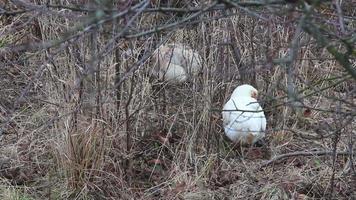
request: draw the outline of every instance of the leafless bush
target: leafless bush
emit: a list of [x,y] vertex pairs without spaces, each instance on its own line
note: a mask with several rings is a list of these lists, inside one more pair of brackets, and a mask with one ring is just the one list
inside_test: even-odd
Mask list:
[[[242,199],[255,199],[354,198],[356,181],[354,154],[355,127],[355,82],[356,76],[355,47],[356,5],[351,1],[229,1],[133,1],[37,1],[7,0],[0,3],[0,64],[1,69],[0,122],[1,143],[0,174],[2,199],[26,198],[43,199],[66,199],[70,198],[89,199],[217,199],[221,198]],[[221,129],[221,108],[234,87],[243,83],[253,84],[262,94],[260,100],[267,116],[269,145],[266,156],[261,156],[250,148],[246,149],[247,156],[241,158],[230,147]],[[202,73],[192,76],[184,83],[172,84],[150,76],[155,62],[152,56],[158,47],[169,42],[180,43],[189,46],[203,56]]]

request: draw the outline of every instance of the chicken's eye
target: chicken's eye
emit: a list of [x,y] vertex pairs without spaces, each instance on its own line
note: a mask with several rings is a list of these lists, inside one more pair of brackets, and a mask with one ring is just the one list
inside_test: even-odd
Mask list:
[[258,93],[256,91],[252,91],[251,96],[253,98],[257,99]]

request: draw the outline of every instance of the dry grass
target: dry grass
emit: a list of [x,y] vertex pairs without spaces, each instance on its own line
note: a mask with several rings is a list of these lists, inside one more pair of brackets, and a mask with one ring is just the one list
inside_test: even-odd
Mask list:
[[[204,21],[198,24],[141,38],[118,42],[119,54],[127,48],[136,50],[129,56],[115,56],[115,51],[110,52],[98,62],[89,62],[110,40],[111,35],[104,31],[93,31],[67,44],[44,51],[6,55],[2,60],[5,64],[0,73],[0,120],[4,125],[0,145],[0,199],[191,199],[320,199],[329,197],[333,199],[355,199],[356,176],[350,164],[350,157],[339,155],[333,163],[333,156],[299,156],[283,159],[261,168],[262,164],[274,156],[290,152],[320,150],[333,151],[336,134],[340,135],[336,151],[345,151],[354,144],[356,126],[355,121],[336,111],[355,113],[354,80],[339,81],[347,76],[342,68],[327,51],[317,46],[314,39],[304,33],[301,38],[303,44],[298,52],[294,67],[295,83],[304,104],[312,109],[308,116],[286,105],[287,74],[284,65],[272,64],[270,57],[279,58],[285,56],[295,33],[295,24],[281,17],[274,16],[267,22],[240,13],[233,16],[216,20]],[[268,156],[255,155],[252,149],[244,149],[245,157],[239,156],[222,134],[220,110],[234,87],[251,79],[251,74],[255,74],[257,81],[251,81],[258,89],[268,120]],[[200,75],[183,84],[165,84],[149,77],[153,62],[146,61],[119,88],[115,88],[115,67],[124,75],[141,57],[139,52],[154,47],[156,42],[167,40],[187,44],[198,51],[203,58],[204,70]],[[76,22],[65,13],[79,20],[82,16],[68,10],[51,15],[39,15],[32,25],[36,30],[23,29],[16,34],[0,36],[0,47],[5,44],[16,44],[25,39],[31,41],[57,39]],[[171,22],[177,19],[172,15],[146,13],[137,22],[140,27],[148,27],[154,24]],[[1,18],[1,31],[5,33],[13,27],[16,20],[28,19],[24,16]],[[237,60],[230,46],[230,41],[240,49],[241,59]],[[334,179],[333,196],[329,196],[331,179]],[[247,74],[238,73],[241,67],[247,67]],[[219,16],[218,11],[204,17]],[[110,23],[101,28],[109,31]],[[356,24],[349,23],[350,29]],[[100,66],[99,72],[94,71]]]

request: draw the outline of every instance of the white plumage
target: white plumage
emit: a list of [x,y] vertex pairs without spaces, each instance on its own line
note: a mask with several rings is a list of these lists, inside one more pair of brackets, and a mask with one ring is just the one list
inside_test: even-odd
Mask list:
[[238,142],[243,144],[252,145],[265,136],[266,124],[266,119],[263,111],[256,98],[258,93],[256,89],[250,85],[245,84],[237,87],[233,92],[228,102],[224,105],[222,115],[223,119],[223,123],[224,129],[226,136],[234,142]]
[[200,55],[192,49],[187,46],[184,46],[180,44],[167,44],[159,47],[154,54],[154,58],[157,63],[157,67],[154,71],[154,75],[158,76],[159,78],[164,80],[178,82],[182,82],[186,81],[189,75],[195,76],[200,72],[201,68],[202,60]]

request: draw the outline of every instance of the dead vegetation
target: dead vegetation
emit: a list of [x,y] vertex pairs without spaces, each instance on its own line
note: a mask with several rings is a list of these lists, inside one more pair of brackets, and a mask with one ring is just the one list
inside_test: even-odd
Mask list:
[[[0,140],[0,199],[240,199],[356,199],[355,149],[355,42],[356,10],[353,1],[324,2],[320,1],[241,1],[123,1],[113,2],[59,1],[53,2],[11,0],[0,2]],[[245,148],[239,156],[224,136],[221,124],[221,108],[234,88],[243,83],[253,84],[259,91],[261,103],[267,118],[268,147],[262,156],[252,148]],[[202,56],[202,71],[185,82],[172,84],[150,77],[155,64],[151,57],[157,47],[172,42],[189,46]]]

